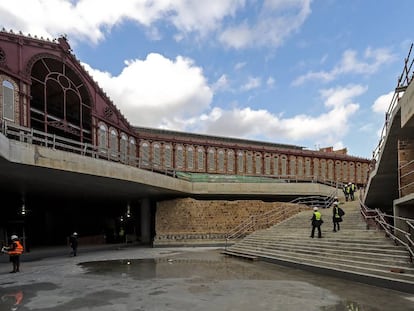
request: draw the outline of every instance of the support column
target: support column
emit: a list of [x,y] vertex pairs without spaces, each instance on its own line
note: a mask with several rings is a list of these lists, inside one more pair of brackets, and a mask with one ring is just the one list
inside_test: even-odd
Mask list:
[[140,212],[141,220],[141,241],[144,243],[150,243],[151,241],[151,232],[150,228],[151,222],[150,201],[148,198],[141,200]]

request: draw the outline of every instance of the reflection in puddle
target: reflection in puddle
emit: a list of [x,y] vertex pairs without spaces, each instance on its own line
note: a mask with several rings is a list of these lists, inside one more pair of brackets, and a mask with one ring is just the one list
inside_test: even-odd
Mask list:
[[30,279],[29,284],[9,286],[5,283],[0,284],[0,310],[45,310],[49,311],[104,310],[179,310],[218,311],[231,310],[248,311],[252,310],[317,311],[403,311],[414,310],[412,301],[406,299],[412,296],[379,288],[263,262],[253,262],[222,256],[218,253],[190,253],[168,254],[166,258],[98,261],[80,263],[81,269],[72,269],[74,266],[66,266],[66,276],[62,278],[52,278],[54,283],[36,283],[35,279]]
[[125,275],[139,280],[156,278],[160,279],[181,278],[194,278],[227,280],[244,279],[269,280],[273,278],[267,273],[263,273],[250,269],[248,265],[238,264],[238,261],[224,259],[219,261],[215,260],[164,258],[159,258],[155,259],[114,260],[108,261],[87,262],[79,264],[87,269],[88,273],[107,275]]

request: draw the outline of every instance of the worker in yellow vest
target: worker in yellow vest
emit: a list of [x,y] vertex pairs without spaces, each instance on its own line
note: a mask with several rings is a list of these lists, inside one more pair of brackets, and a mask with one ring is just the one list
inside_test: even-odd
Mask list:
[[311,219],[312,227],[312,231],[310,237],[313,238],[314,238],[315,229],[319,230],[318,231],[318,238],[321,238],[322,236],[321,230],[321,226],[323,222],[321,213],[318,211],[318,207],[314,207],[313,210],[313,215]]

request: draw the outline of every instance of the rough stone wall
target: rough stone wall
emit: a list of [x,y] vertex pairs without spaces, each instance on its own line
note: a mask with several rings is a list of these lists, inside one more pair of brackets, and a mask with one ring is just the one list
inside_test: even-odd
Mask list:
[[[197,200],[189,198],[159,202],[157,206],[155,225],[156,235],[154,239],[154,244],[159,245],[166,244],[189,243],[204,243],[223,242],[230,231],[246,220],[251,216],[274,210],[278,208],[286,211],[282,220],[298,212],[297,204],[274,202],[265,202],[258,200],[243,200],[233,201],[215,200],[211,201]],[[307,209],[304,205],[300,209]]]

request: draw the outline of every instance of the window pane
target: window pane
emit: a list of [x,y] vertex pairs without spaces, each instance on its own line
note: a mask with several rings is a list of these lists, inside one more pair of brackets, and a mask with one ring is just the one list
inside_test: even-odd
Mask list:
[[14,111],[14,90],[13,85],[9,82],[4,80],[3,85],[3,117],[6,119],[13,121],[15,120]]

